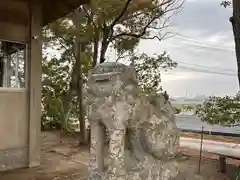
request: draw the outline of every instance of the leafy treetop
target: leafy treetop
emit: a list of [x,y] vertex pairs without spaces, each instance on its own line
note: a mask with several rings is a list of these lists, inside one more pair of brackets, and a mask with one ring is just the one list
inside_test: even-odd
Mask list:
[[217,124],[225,126],[239,126],[240,124],[240,93],[236,93],[238,94],[232,97],[228,96],[222,97],[218,97],[214,96],[209,98],[209,100],[205,101],[202,106],[198,106],[196,113],[202,120],[209,123],[210,124]]

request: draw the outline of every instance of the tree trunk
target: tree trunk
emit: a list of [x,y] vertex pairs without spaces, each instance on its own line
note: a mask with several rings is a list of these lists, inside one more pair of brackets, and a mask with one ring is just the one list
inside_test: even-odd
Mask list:
[[81,27],[80,22],[81,24],[81,16],[82,18],[81,12],[81,8],[80,8],[76,10],[71,19],[72,19],[73,23],[76,27],[76,29],[78,32],[76,35],[75,47],[76,47],[74,51],[75,51],[76,57],[76,70],[77,70],[75,78],[76,78],[76,87],[78,102],[79,112],[79,116],[78,118],[80,126],[80,131],[79,144],[84,144],[86,143],[85,132],[85,123],[83,101],[83,77],[82,60],[81,58],[82,54],[86,49],[85,43],[81,41],[81,36],[79,32],[80,32]]
[[73,91],[71,87],[71,85],[69,89],[66,93],[63,104],[63,111],[61,125],[61,130],[64,131],[68,132],[69,131],[68,128],[68,122],[67,122],[69,118],[70,107],[71,105]]
[[[98,55],[99,45],[99,40],[98,35],[94,38],[93,49],[94,47],[93,52],[93,57],[92,68],[94,68],[97,64]],[[97,31],[96,33],[98,33]]]
[[73,69],[71,75],[71,80],[69,86],[69,88],[65,95],[63,103],[63,112],[61,126],[62,131],[69,131],[68,126],[68,122],[69,116],[71,109],[71,104],[74,94],[77,89],[78,79],[79,75],[78,74],[78,66],[80,66],[77,60],[76,61],[73,66]]
[[79,144],[86,144],[85,131],[86,131],[85,126],[84,110],[83,103],[83,74],[82,70],[81,55],[85,50],[85,45],[78,40],[77,43],[77,61],[79,61],[79,76],[78,91],[78,95],[79,111],[79,115],[80,131],[80,135]]
[[101,46],[100,57],[100,64],[104,62],[105,62],[105,57],[106,53],[109,43],[108,38],[110,31],[108,28],[108,27],[105,26],[103,30],[103,34]]
[[239,88],[240,86],[240,1],[238,0],[233,0],[233,15],[230,19],[230,20],[232,24],[234,37],[235,43],[235,48],[237,61],[238,73],[238,78]]

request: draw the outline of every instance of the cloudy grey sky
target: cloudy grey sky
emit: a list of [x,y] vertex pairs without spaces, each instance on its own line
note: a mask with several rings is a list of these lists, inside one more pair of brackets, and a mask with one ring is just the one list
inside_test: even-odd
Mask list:
[[[167,90],[171,96],[177,96],[216,95],[234,95],[238,90],[238,83],[236,73],[237,70],[232,29],[229,19],[232,13],[232,9],[230,8],[224,9],[220,4],[221,0],[186,0],[182,11],[171,19],[171,32],[179,34],[179,35],[161,42],[154,40],[147,40],[141,41],[138,51],[147,53],[149,55],[158,54],[167,51],[172,59],[178,63],[178,68],[162,74],[163,88]],[[107,59],[115,59],[116,55],[109,52]],[[201,71],[207,71],[210,73],[204,73]]]
[[[236,59],[234,49],[234,45],[231,25],[228,20],[232,13],[230,8],[226,9],[220,6],[220,0],[186,0],[183,10],[176,16],[172,20],[172,31],[179,34],[179,36],[160,42],[151,40],[142,41],[138,50],[144,52],[150,55],[154,54],[161,53],[165,50],[169,53],[171,58],[175,61],[179,63],[177,68],[164,74],[162,78],[163,82],[163,87],[173,96],[190,96],[206,94],[207,95],[223,95],[227,94],[231,95],[236,93],[238,89],[236,71]],[[214,74],[210,73],[196,72],[196,68],[199,71],[204,71],[217,72]]]

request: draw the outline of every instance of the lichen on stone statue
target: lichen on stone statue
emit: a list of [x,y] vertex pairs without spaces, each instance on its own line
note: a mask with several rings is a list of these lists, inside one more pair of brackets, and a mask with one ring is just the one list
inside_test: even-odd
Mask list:
[[[87,95],[88,117],[91,129],[91,147],[90,151],[91,157],[89,165],[89,180],[103,179],[106,180],[132,180],[136,179],[141,180],[170,180],[177,176],[178,172],[178,164],[175,160],[176,149],[179,143],[179,137],[178,130],[175,123],[175,119],[173,109],[169,101],[165,99],[163,95],[159,95],[143,94],[139,87],[135,70],[133,67],[117,63],[103,63],[89,72],[88,89]],[[109,135],[108,157],[104,157],[104,134],[106,128]],[[108,159],[108,163],[104,163],[104,159]]]

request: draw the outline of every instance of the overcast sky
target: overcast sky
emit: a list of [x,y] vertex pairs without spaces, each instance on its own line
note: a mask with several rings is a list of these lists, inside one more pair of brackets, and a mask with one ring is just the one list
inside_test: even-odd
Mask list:
[[[183,10],[176,16],[172,20],[172,31],[179,34],[179,36],[160,42],[151,40],[140,42],[139,51],[144,52],[150,55],[160,53],[166,50],[174,61],[179,62],[179,67],[163,75],[163,87],[173,96],[182,96],[207,95],[223,95],[227,94],[231,95],[236,93],[238,89],[236,71],[236,59],[234,49],[234,45],[231,25],[228,20],[232,13],[230,8],[226,9],[220,6],[220,0],[186,0]],[[207,71],[219,73],[219,72],[225,75],[196,72],[196,68],[199,71]]]
[[[232,13],[232,9],[230,8],[224,9],[220,4],[221,0],[185,0],[184,8],[179,14],[171,19],[171,32],[179,34],[179,35],[161,42],[154,40],[147,40],[141,41],[138,50],[140,52],[144,52],[150,55],[162,53],[163,51],[167,51],[172,59],[178,63],[178,68],[162,74],[163,88],[167,90],[170,95],[175,97],[203,95],[234,95],[238,90],[238,83],[236,73],[237,70],[232,29],[229,19]],[[113,54],[109,53],[107,59],[115,59]],[[204,73],[201,71],[207,71],[210,73]]]

